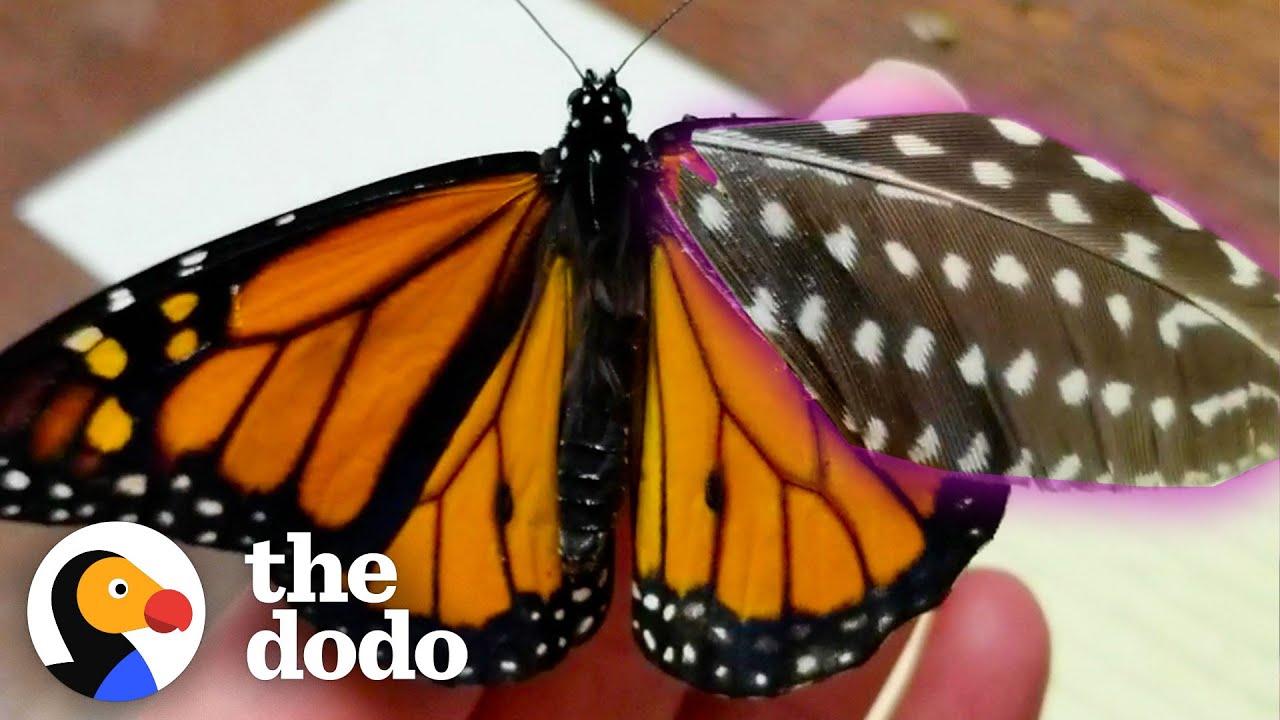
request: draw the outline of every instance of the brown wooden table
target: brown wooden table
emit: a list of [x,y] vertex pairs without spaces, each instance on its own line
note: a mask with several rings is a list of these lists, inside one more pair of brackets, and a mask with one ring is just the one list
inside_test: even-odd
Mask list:
[[[1178,199],[1211,227],[1236,240],[1273,272],[1277,265],[1280,60],[1280,13],[1274,0],[1029,0],[769,0],[699,0],[664,32],[663,39],[777,105],[802,113],[877,57],[893,56],[917,59],[944,69],[965,89],[977,110],[1007,112],[1073,142]],[[321,0],[185,0],[181,3],[152,0],[6,0],[0,4],[0,199],[10,208],[18,195],[322,4]],[[0,212],[0,347],[92,289],[95,282],[18,223],[9,212]],[[25,642],[9,642],[0,667],[0,717],[79,717],[104,711],[57,690]],[[46,530],[6,526],[0,536],[0,572],[20,591],[56,535]],[[946,48],[919,40],[903,21],[907,13],[935,10],[954,26],[954,42]],[[213,560],[197,553],[214,607],[244,582],[233,558],[211,573]],[[668,10],[673,0],[601,0],[602,4],[644,27]],[[0,616],[9,640],[24,620],[25,592],[0,592]]]

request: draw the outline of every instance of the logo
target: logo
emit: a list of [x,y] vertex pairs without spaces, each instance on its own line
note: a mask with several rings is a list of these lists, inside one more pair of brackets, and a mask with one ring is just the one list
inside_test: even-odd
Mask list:
[[28,624],[33,644],[42,662],[63,684],[85,696],[105,701],[127,701],[151,695],[172,682],[189,664],[199,644],[206,618],[202,585],[190,561],[178,546],[155,530],[131,523],[105,522],[85,527],[64,538],[46,555],[34,575],[28,599]]

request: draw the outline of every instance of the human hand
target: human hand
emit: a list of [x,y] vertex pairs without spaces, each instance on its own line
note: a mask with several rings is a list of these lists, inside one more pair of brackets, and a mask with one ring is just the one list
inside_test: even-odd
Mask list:
[[[729,700],[704,694],[675,681],[651,666],[634,646],[629,626],[629,582],[618,582],[608,619],[598,634],[549,673],[510,686],[445,688],[422,681],[371,681],[353,676],[343,680],[255,681],[245,666],[245,648],[252,633],[271,625],[270,610],[246,593],[208,635],[205,649],[186,673],[144,707],[145,716],[189,720],[240,718],[316,720],[361,717],[425,717],[434,720],[577,717],[636,718],[862,718],[874,703],[914,624],[902,627],[865,666],[770,701]],[[981,718],[988,720],[1032,720],[1038,716],[1048,678],[1049,632],[1037,603],[1023,584],[1003,572],[978,570],[965,573],[934,617],[917,664],[893,715],[894,719]],[[936,73],[910,64],[890,61],[875,64],[866,74],[835,92],[813,115],[823,119],[897,113],[965,110],[963,97]],[[618,578],[630,577],[630,545],[622,541],[618,556]]]

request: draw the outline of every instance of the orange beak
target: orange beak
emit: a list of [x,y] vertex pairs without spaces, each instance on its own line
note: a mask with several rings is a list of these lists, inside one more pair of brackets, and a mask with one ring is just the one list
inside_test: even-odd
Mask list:
[[176,630],[186,630],[191,623],[193,611],[189,600],[180,592],[170,589],[164,589],[157,592],[149,598],[144,608],[144,617],[148,626],[155,632],[166,633]]

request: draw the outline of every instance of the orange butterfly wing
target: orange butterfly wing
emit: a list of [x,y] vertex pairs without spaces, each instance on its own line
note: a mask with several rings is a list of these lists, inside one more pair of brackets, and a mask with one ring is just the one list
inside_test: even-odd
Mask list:
[[[244,550],[261,539],[281,543],[287,531],[312,530],[314,551],[332,551],[348,562],[364,552],[385,552],[398,566],[397,590],[385,604],[304,605],[301,609],[319,625],[357,632],[386,627],[383,609],[407,609],[413,639],[439,627],[458,631],[472,650],[462,681],[514,679],[551,666],[596,626],[605,606],[607,567],[562,572],[559,545],[557,462],[561,394],[571,322],[571,264],[548,253],[545,235],[552,206],[536,172],[481,173],[481,177],[416,189],[395,200],[374,199],[374,210],[329,223],[301,209],[287,221],[303,227],[292,246],[251,264],[255,249],[233,240],[210,245],[201,271],[152,287],[156,271],[127,283],[132,305],[109,314],[93,307],[72,312],[0,360],[16,366],[0,386],[0,506],[8,516],[51,523],[96,518],[136,520],[195,543]],[[291,582],[287,565],[277,580]]]
[[640,483],[636,499],[634,612],[636,637],[647,656],[663,670],[701,688],[732,695],[773,695],[861,663],[901,621],[938,602],[977,548],[992,536],[1002,514],[1008,488],[983,485],[853,448],[813,402],[779,356],[676,241],[664,237],[655,250],[651,267],[650,342]]

